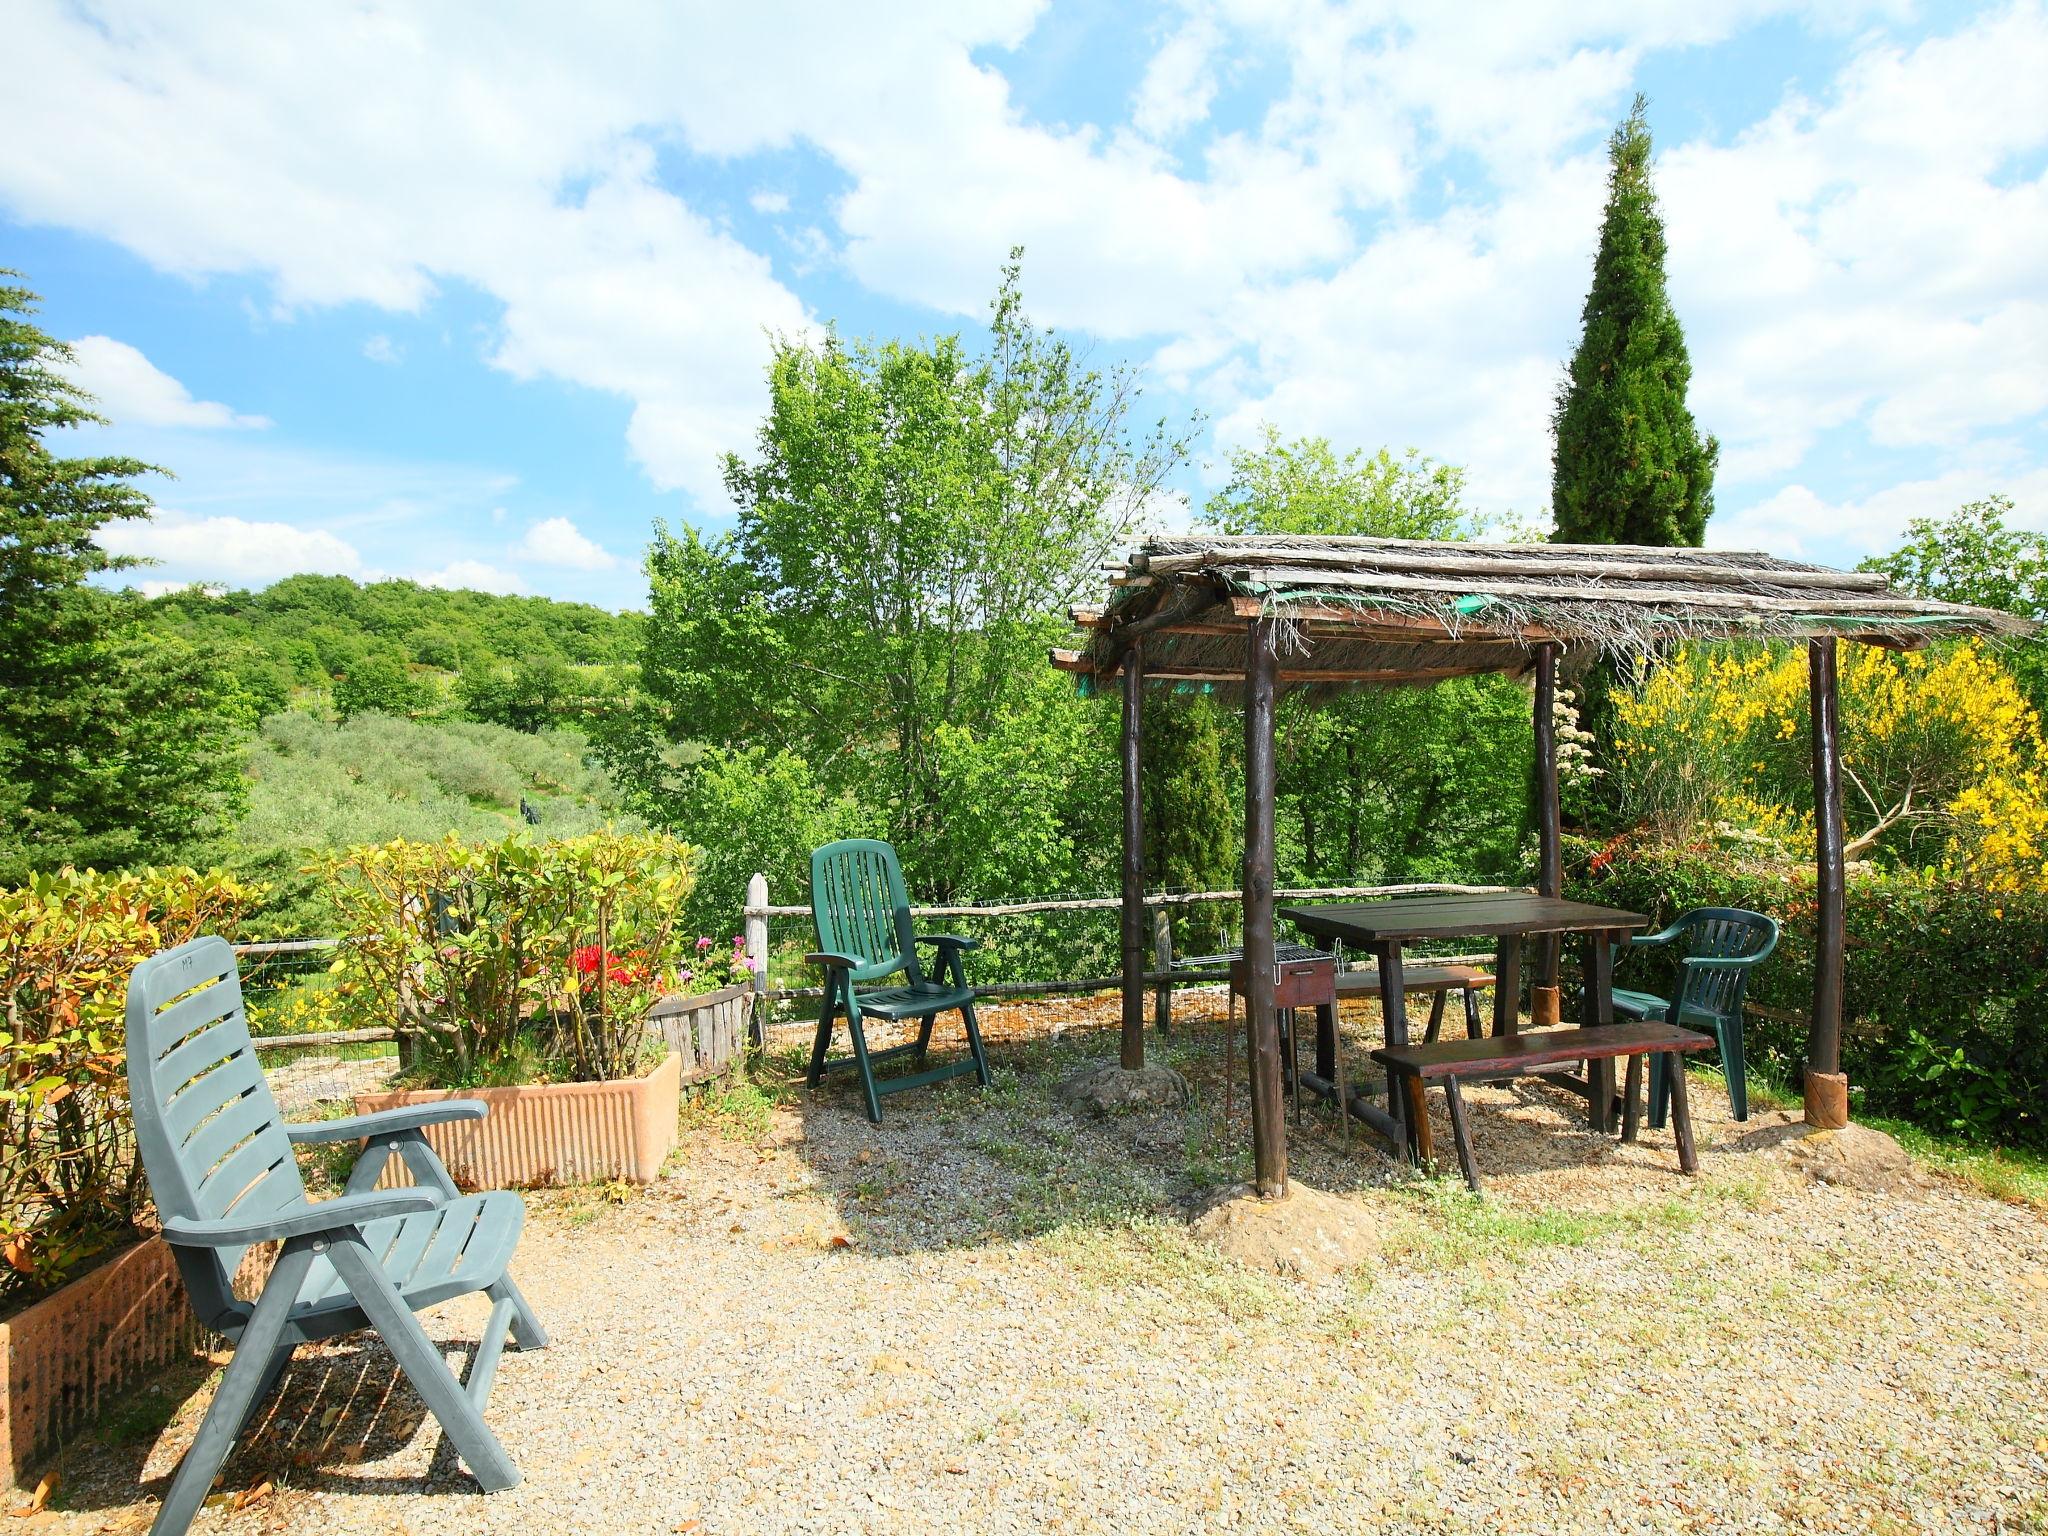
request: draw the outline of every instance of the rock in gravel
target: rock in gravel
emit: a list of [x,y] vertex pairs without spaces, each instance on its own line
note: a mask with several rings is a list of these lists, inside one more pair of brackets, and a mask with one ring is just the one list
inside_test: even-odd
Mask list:
[[1193,1233],[1226,1255],[1247,1265],[1285,1277],[1307,1280],[1324,1279],[1376,1256],[1380,1250],[1379,1230],[1370,1210],[1362,1204],[1293,1181],[1287,1198],[1263,1199],[1247,1184],[1223,1190],[1192,1219]]
[[1152,1066],[1126,1071],[1116,1062],[1096,1065],[1069,1077],[1057,1087],[1056,1096],[1071,1107],[1088,1109],[1103,1115],[1178,1108],[1188,1104],[1191,1090],[1181,1073],[1167,1067]]

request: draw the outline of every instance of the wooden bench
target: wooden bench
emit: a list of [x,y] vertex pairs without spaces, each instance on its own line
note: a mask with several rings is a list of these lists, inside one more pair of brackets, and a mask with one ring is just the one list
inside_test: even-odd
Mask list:
[[[1680,1054],[1712,1045],[1711,1037],[1664,1023],[1644,1022],[1556,1029],[1375,1050],[1371,1057],[1385,1067],[1405,1095],[1410,1154],[1427,1163],[1435,1156],[1424,1094],[1426,1084],[1435,1080],[1444,1086],[1460,1169],[1475,1194],[1482,1186],[1472,1147],[1460,1087],[1461,1082],[1498,1080],[1547,1072],[1567,1063],[1628,1057],[1622,1140],[1633,1143],[1637,1135],[1644,1063],[1650,1054]],[[1679,1060],[1671,1072],[1672,1113],[1681,1171],[1696,1173],[1697,1161],[1683,1066]]]
[[[1439,1038],[1447,997],[1453,991],[1461,992],[1468,1038],[1477,1039],[1483,1035],[1477,1001],[1477,990],[1495,985],[1495,975],[1478,967],[1461,965],[1403,967],[1403,995],[1432,994],[1432,1007],[1424,1041],[1432,1044]],[[1379,998],[1381,990],[1377,967],[1337,973],[1335,990],[1339,999],[1348,997]]]

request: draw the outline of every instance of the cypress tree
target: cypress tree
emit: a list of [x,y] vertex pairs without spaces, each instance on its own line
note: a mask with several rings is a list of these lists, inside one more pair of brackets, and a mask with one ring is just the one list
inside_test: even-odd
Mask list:
[[1559,394],[1553,421],[1555,439],[1552,502],[1556,542],[1699,546],[1712,510],[1712,483],[1719,445],[1699,432],[1686,402],[1690,366],[1682,331],[1667,292],[1664,266],[1666,239],[1650,178],[1652,141],[1640,95],[1610,141],[1609,192],[1590,289],[1583,308],[1583,335]]

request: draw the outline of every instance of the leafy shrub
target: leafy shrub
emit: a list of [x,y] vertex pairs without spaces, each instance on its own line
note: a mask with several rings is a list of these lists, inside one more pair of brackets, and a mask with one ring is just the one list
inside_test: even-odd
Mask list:
[[[2048,1147],[2048,893],[2002,893],[1959,881],[1910,873],[1864,870],[1852,874],[1847,886],[1842,1066],[1866,1108],[1971,1137]],[[1803,1062],[1813,983],[1815,876],[1808,865],[1746,863],[1723,854],[1640,843],[1602,847],[1574,840],[1568,847],[1568,895],[1648,914],[1660,925],[1693,906],[1730,905],[1768,912],[1784,926],[1779,951],[1751,978],[1748,1001],[1796,1020],[1752,1016],[1747,1025],[1749,1056],[1789,1080]],[[1671,956],[1648,952],[1625,961],[1625,984],[1662,990],[1671,984]]]
[[331,883],[344,926],[338,1008],[361,1023],[390,1025],[401,1034],[418,1077],[444,1087],[542,1076],[601,1081],[633,1074],[642,1062],[647,1010],[697,957],[677,920],[691,887],[690,850],[667,836],[604,832],[540,843],[515,834],[490,843],[396,841],[333,855],[316,866]]
[[134,966],[149,955],[204,933],[230,935],[259,892],[223,872],[168,867],[112,876],[66,868],[0,894],[0,1064],[0,1304],[54,1288],[126,1234],[143,1199],[140,1169],[135,1159],[125,1080],[125,988]]

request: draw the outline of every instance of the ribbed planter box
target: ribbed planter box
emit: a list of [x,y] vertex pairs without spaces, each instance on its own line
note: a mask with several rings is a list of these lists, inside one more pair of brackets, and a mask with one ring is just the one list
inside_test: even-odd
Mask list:
[[755,994],[750,983],[741,983],[706,994],[664,997],[649,1011],[648,1022],[683,1061],[683,1083],[701,1082],[727,1070],[745,1049],[749,1037]]
[[[171,1250],[159,1237],[149,1236],[0,1324],[0,1443],[5,1449],[7,1482],[26,1486],[40,1460],[93,1424],[110,1401],[134,1382],[205,1347],[207,1337],[190,1310]],[[237,1277],[237,1294],[254,1295],[274,1255],[265,1247],[248,1251]]]
[[[471,1190],[626,1180],[645,1184],[656,1178],[677,1137],[683,1058],[671,1052],[659,1066],[640,1078],[601,1083],[573,1083],[453,1090],[413,1090],[356,1095],[357,1113],[456,1099],[475,1099],[491,1105],[485,1118],[430,1126],[424,1133],[458,1185]],[[401,1160],[393,1158],[379,1183],[385,1187],[413,1182]]]

